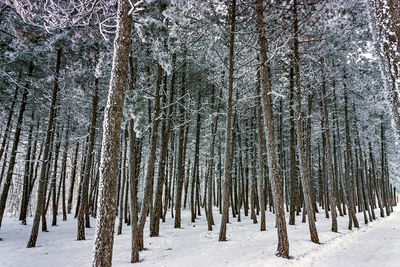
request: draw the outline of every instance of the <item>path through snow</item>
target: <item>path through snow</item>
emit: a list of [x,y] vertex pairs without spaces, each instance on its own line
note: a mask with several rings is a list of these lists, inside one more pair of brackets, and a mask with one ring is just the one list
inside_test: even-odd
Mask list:
[[362,266],[360,265],[371,267],[375,266],[384,267],[400,267],[400,214],[399,210],[395,210],[395,212],[385,219],[373,222],[367,227],[364,227],[353,233],[346,234],[322,246],[321,250],[312,253],[300,259],[298,262],[305,266],[336,266],[343,267]]
[[[242,216],[242,222],[237,222],[236,218],[230,219],[227,230],[228,242],[218,242],[220,216],[217,209],[214,210],[215,221],[214,232],[207,231],[207,224],[204,216],[199,217],[194,224],[190,222],[190,210],[185,210],[182,214],[182,229],[173,229],[174,219],[168,218],[166,223],[161,224],[160,237],[148,238],[148,223],[145,230],[145,244],[146,250],[140,253],[141,262],[137,264],[130,264],[130,228],[124,225],[122,235],[115,236],[113,266],[145,267],[149,266],[184,267],[217,267],[221,266],[238,267],[288,266],[349,267],[371,267],[378,266],[391,267],[400,266],[400,209],[396,208],[394,213],[389,217],[364,225],[362,213],[357,214],[361,228],[350,231],[347,227],[348,217],[338,217],[339,233],[330,232],[331,221],[326,218],[324,212],[317,213],[317,227],[322,245],[313,244],[309,238],[308,225],[301,222],[301,216],[296,216],[296,226],[288,225],[288,230],[291,260],[279,258],[274,256],[277,240],[273,213],[267,212],[267,231],[259,232],[259,224],[253,224],[249,217]],[[50,232],[44,233],[40,232],[36,248],[26,249],[26,243],[30,234],[32,217],[28,221],[28,226],[21,225],[16,218],[5,218],[0,231],[0,237],[4,239],[0,243],[0,267],[7,266],[17,267],[24,266],[56,267],[63,266],[90,266],[91,261],[94,233],[94,228],[87,229],[87,241],[76,241],[76,221],[69,216],[66,222],[60,221],[57,227],[48,226]]]

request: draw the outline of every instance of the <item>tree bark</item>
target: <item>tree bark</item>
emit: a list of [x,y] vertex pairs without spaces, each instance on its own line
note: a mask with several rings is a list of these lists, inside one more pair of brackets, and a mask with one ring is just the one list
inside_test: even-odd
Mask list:
[[[14,112],[15,102],[16,104],[19,89],[19,85],[17,83],[12,100],[10,109],[7,120],[5,130],[4,128],[4,133],[0,149],[0,159],[1,159],[5,150],[5,147],[8,140],[8,134],[9,134],[12,121],[12,117]],[[2,181],[2,180],[0,180],[0,185]],[[0,179],[2,179],[2,177],[0,177]]]
[[[172,120],[171,116],[173,109],[173,103],[175,87],[175,72],[176,54],[172,54],[172,65],[173,67],[171,81],[169,96],[168,104],[168,108],[166,114],[164,112],[164,116],[162,125],[161,154],[160,158],[158,171],[159,175],[157,182],[156,189],[156,193],[154,207],[154,213],[153,226],[151,227],[150,236],[159,236],[159,228],[160,220],[162,213],[162,196],[163,186],[165,181],[166,175],[168,148],[172,124]],[[167,79],[165,79],[165,89],[166,87]]]
[[264,26],[263,0],[256,0],[257,8],[257,24],[259,36],[260,53],[261,57],[262,97],[262,103],[264,114],[264,118],[267,141],[267,150],[270,175],[274,206],[276,217],[276,221],[278,237],[278,246],[276,255],[286,258],[289,258],[289,245],[287,233],[283,199],[278,167],[275,142],[273,117],[272,100],[269,94],[271,90],[267,52],[267,41],[264,29],[265,25]]
[[8,166],[8,168],[3,186],[3,190],[0,199],[0,226],[1,228],[2,221],[6,206],[7,199],[13,175],[15,165],[16,161],[17,151],[20,139],[21,132],[24,113],[26,108],[26,102],[30,85],[31,83],[30,78],[32,77],[33,67],[33,62],[31,61],[29,66],[28,75],[28,80],[26,84],[22,95],[21,104],[19,112],[16,126],[16,130],[14,135],[12,147],[10,155],[10,160]]
[[332,224],[331,229],[334,233],[338,231],[338,227],[336,209],[336,197],[334,193],[334,172],[332,154],[330,134],[329,120],[327,100],[326,87],[324,68],[324,61],[322,58],[321,62],[322,66],[322,80],[323,78],[322,85],[323,104],[324,114],[324,128],[326,140],[328,168],[329,188],[329,194],[331,209],[331,214]]
[[[32,152],[33,148],[32,141],[33,137],[34,121],[34,110],[32,110],[32,114],[31,116],[32,120],[29,131],[28,135],[28,139],[27,152],[25,158],[24,174],[23,191],[23,196],[22,194],[20,213],[19,220],[23,222],[21,223],[26,226],[26,218],[27,208],[29,201],[29,186],[31,182],[29,179],[31,177],[30,173],[33,172],[31,165],[31,161],[34,161],[34,155]],[[35,141],[33,144],[35,145]]]
[[91,119],[89,131],[89,141],[88,145],[87,154],[86,166],[82,184],[81,199],[78,214],[78,223],[77,240],[85,240],[85,216],[88,211],[89,203],[88,197],[89,191],[89,185],[91,172],[93,161],[94,148],[97,116],[98,96],[98,85],[99,81],[97,77],[95,77],[93,91],[92,102],[91,115]]
[[[348,104],[347,89],[345,84],[344,89],[344,100],[345,104],[344,109],[345,116],[346,148],[346,168],[347,176],[346,174],[347,182],[347,195],[348,201],[349,221],[349,225],[348,227],[351,231],[353,222],[356,228],[359,228],[358,220],[355,214],[354,201],[353,203],[354,195],[354,178],[353,167],[351,139],[350,134],[350,130],[348,114]],[[346,75],[344,75],[344,80],[346,80]]]
[[296,210],[299,202],[297,199],[298,195],[298,180],[296,160],[296,137],[294,112],[295,108],[294,99],[294,71],[293,66],[290,66],[289,81],[290,82],[289,86],[290,92],[289,90],[290,108],[289,112],[290,120],[290,168],[289,172],[290,176],[290,208],[289,225],[295,225]]
[[293,23],[294,31],[294,43],[293,47],[294,59],[295,84],[297,91],[297,144],[299,156],[300,171],[301,177],[301,182],[303,191],[305,208],[307,214],[311,241],[315,243],[319,243],[319,239],[318,234],[315,223],[315,218],[312,206],[310,191],[310,182],[309,184],[310,171],[308,168],[305,156],[303,126],[302,95],[300,81],[300,73],[299,60],[300,60],[298,51],[299,47],[298,34],[299,29],[298,29],[297,6],[297,0],[294,0],[293,7],[294,25]]
[[73,197],[75,181],[76,176],[77,164],[78,155],[79,147],[79,142],[77,141],[76,143],[73,160],[72,165],[71,175],[69,192],[67,206],[67,213],[69,214],[71,213]]
[[96,231],[94,247],[94,252],[92,265],[106,267],[112,265],[112,256],[114,237],[114,228],[116,212],[116,182],[115,178],[118,174],[118,159],[115,155],[119,155],[119,144],[122,115],[125,91],[128,78],[127,72],[131,43],[131,33],[133,21],[132,17],[129,13],[133,1],[129,0],[118,0],[118,12],[116,34],[114,42],[114,46],[113,59],[110,82],[110,86],[107,103],[104,113],[102,146],[100,170],[100,184],[98,214],[96,225]]
[[137,192],[138,178],[136,174],[137,173],[138,163],[136,159],[137,150],[136,147],[136,135],[134,129],[134,121],[132,118],[129,122],[129,175],[130,197],[131,229],[131,263],[139,262],[139,257],[140,243],[139,245],[140,238],[138,226],[138,209]]
[[[158,131],[160,119],[160,99],[161,97],[160,92],[160,88],[162,80],[162,73],[163,71],[161,65],[157,64],[157,80],[155,98],[154,113],[154,117],[152,121],[152,127],[150,140],[150,144],[149,155],[147,165],[147,174],[146,172],[144,191],[139,224],[139,229],[142,240],[143,238],[143,232],[147,216],[149,212],[152,205],[153,187],[154,175],[155,169],[156,153],[158,138]],[[143,248],[143,239],[141,242],[141,251]]]
[[59,85],[58,81],[59,79],[60,65],[62,50],[60,47],[57,52],[57,59],[55,77],[54,85],[50,109],[49,119],[44,146],[43,158],[43,162],[41,167],[39,184],[38,189],[38,195],[37,199],[36,210],[33,222],[31,234],[27,246],[28,248],[35,247],[37,239],[40,220],[43,210],[44,206],[46,181],[47,165],[48,166],[50,159],[49,155],[51,142],[51,137],[54,131],[54,122],[56,114],[56,105],[57,97],[59,89]]
[[220,231],[219,236],[219,241],[226,241],[226,225],[228,221],[229,217],[229,204],[230,188],[232,176],[232,163],[233,159],[232,154],[232,107],[233,82],[234,68],[234,50],[235,38],[236,16],[236,0],[232,0],[231,10],[230,15],[230,34],[229,49],[229,75],[228,96],[227,109],[226,128],[225,151],[225,172],[224,191],[222,205],[223,205],[222,212]]

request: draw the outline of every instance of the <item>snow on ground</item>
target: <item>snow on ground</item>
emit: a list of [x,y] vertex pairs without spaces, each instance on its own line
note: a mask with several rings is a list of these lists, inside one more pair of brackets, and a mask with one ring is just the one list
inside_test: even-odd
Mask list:
[[[190,223],[190,211],[182,211],[182,229],[173,229],[173,221],[168,213],[167,223],[161,223],[160,237],[148,237],[148,223],[145,232],[145,244],[146,250],[140,253],[141,262],[136,264],[130,264],[130,228],[124,225],[122,235],[115,235],[115,241],[113,259],[114,266],[135,266],[139,267],[152,266],[204,266],[208,267],[217,266],[244,266],[248,267],[265,266],[338,266],[342,267],[371,266],[382,266],[389,267],[400,266],[400,210],[398,209],[389,217],[364,225],[362,213],[357,214],[361,228],[351,231],[347,229],[348,217],[338,217],[339,227],[339,233],[330,232],[330,220],[325,218],[324,212],[317,213],[317,226],[321,244],[315,244],[310,241],[307,223],[301,223],[301,216],[296,216],[296,225],[288,227],[291,260],[275,257],[277,238],[273,214],[267,211],[267,231],[259,232],[259,224],[253,224],[249,217],[242,216],[242,222],[237,222],[236,218],[231,218],[227,228],[228,242],[218,242],[220,216],[215,208],[214,217],[216,224],[213,231],[207,231],[207,224],[204,214],[194,223]],[[69,220],[64,223],[59,215],[58,226],[53,227],[49,225],[49,233],[39,232],[37,248],[25,248],[30,233],[32,218],[28,221],[28,226],[21,225],[16,218],[4,218],[0,234],[0,266],[16,267],[25,266],[90,266],[94,234],[94,220],[92,220],[92,228],[87,229],[87,241],[76,241],[76,221],[69,216]]]

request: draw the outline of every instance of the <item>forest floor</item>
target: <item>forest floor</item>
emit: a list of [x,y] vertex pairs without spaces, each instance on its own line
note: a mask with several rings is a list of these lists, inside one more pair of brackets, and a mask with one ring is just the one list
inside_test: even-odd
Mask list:
[[[348,217],[338,217],[339,233],[330,232],[330,219],[325,218],[325,214],[322,209],[317,215],[317,227],[321,244],[314,244],[309,240],[308,224],[301,222],[301,216],[296,216],[296,226],[288,225],[288,230],[291,260],[279,258],[274,256],[277,240],[273,214],[267,211],[267,231],[259,232],[259,224],[253,224],[249,217],[242,216],[242,222],[237,222],[237,218],[231,219],[231,223],[227,227],[227,242],[218,242],[220,216],[217,209],[214,210],[215,225],[213,231],[207,231],[207,223],[204,215],[199,217],[195,223],[190,223],[190,210],[184,210],[182,215],[182,229],[173,229],[173,220],[168,212],[167,222],[161,223],[160,237],[148,237],[148,223],[145,232],[145,244],[146,250],[140,253],[141,262],[133,265],[129,262],[130,256],[130,227],[124,225],[122,235],[115,235],[115,241],[113,259],[113,266],[170,266],[174,267],[183,266],[204,266],[208,267],[217,266],[244,266],[248,267],[263,266],[337,266],[341,267],[372,266],[382,266],[389,267],[400,266],[400,210],[397,206],[390,217],[381,218],[365,226],[362,213],[357,214],[360,225],[360,230],[355,228],[351,231],[347,229]],[[95,220],[91,221],[93,227],[87,230],[87,241],[76,241],[77,223],[69,214],[68,221],[61,221],[59,216],[58,226],[48,226],[49,232],[45,233],[39,232],[37,247],[27,249],[26,245],[31,229],[32,218],[29,218],[27,226],[21,225],[16,218],[4,218],[0,232],[0,266],[10,266],[14,267],[27,266],[90,266],[92,253]],[[379,216],[379,209],[375,212]]]

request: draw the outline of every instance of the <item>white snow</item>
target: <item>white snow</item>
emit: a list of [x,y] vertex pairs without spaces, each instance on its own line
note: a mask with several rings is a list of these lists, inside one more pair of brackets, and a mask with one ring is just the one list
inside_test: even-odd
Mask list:
[[[267,231],[259,232],[259,224],[253,224],[249,217],[245,217],[242,209],[242,222],[237,222],[236,218],[231,217],[227,230],[228,242],[218,242],[220,216],[217,209],[214,210],[214,219],[216,223],[212,232],[207,231],[207,224],[204,214],[194,223],[190,223],[190,210],[183,210],[182,229],[173,229],[173,221],[168,213],[167,222],[160,225],[160,237],[148,237],[148,223],[145,232],[145,244],[146,250],[140,253],[141,262],[136,264],[130,263],[130,227],[124,225],[123,234],[115,237],[113,260],[114,266],[177,266],[244,266],[248,267],[257,266],[337,266],[341,267],[372,266],[400,266],[400,211],[397,207],[392,216],[364,225],[362,213],[357,214],[361,229],[353,228],[352,232],[347,229],[348,217],[338,217],[339,233],[330,232],[330,219],[326,219],[322,209],[317,216],[317,226],[320,240],[322,244],[318,245],[311,242],[309,238],[308,225],[301,222],[301,216],[296,216],[296,226],[287,225],[290,245],[290,260],[279,258],[273,255],[276,249],[277,239],[276,231],[274,227],[274,215],[267,211]],[[87,229],[87,241],[76,241],[76,221],[69,214],[68,221],[62,222],[59,215],[59,226],[54,227],[48,226],[50,233],[39,232],[37,248],[25,248],[30,233],[32,218],[28,221],[28,226],[21,225],[16,218],[4,218],[0,234],[0,266],[90,266],[91,262],[94,233],[94,228]],[[93,220],[91,226],[96,225]],[[377,209],[376,214],[380,215]]]

